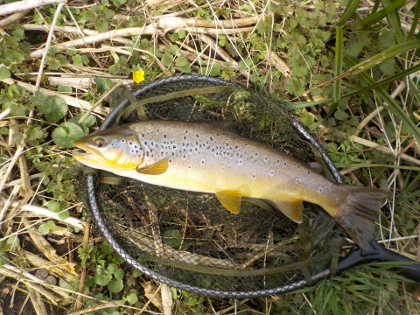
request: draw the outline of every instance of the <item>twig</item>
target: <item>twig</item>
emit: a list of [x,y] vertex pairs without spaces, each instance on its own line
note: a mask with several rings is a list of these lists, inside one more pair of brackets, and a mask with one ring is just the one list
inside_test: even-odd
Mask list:
[[11,109],[9,108],[6,109],[0,113],[0,120],[4,119],[5,118],[11,113]]
[[238,71],[248,80],[250,79],[250,74],[248,70],[242,69],[239,65],[224,49],[220,47],[214,39],[204,34],[201,34],[197,36],[204,42],[210,46],[221,58],[227,62],[229,62],[232,68]]
[[385,108],[381,106],[379,106],[362,120],[362,121],[358,126],[356,129],[354,136],[358,136],[365,126],[377,115]]
[[17,21],[27,14],[30,11],[22,11],[13,14],[1,20],[0,21],[0,27],[4,27],[8,25],[9,24],[13,23]]
[[28,204],[22,206],[22,210],[29,212],[38,216],[42,216],[50,218],[64,223],[81,230],[85,229],[86,223],[76,218],[72,217],[68,217],[64,219],[61,219],[57,213],[50,210],[46,208],[32,205]]
[[57,3],[63,4],[67,1],[65,0],[22,0],[24,1],[19,1],[7,4],[1,5],[0,8],[0,15],[5,15],[10,14],[16,12],[28,10],[38,7]]
[[[44,94],[48,95],[61,97],[68,105],[84,110],[89,110],[92,108],[92,104],[86,101],[73,97],[49,90],[44,88],[40,88],[39,91]],[[35,86],[21,81],[15,80],[8,78],[1,81],[10,85],[15,84],[31,92],[35,91]],[[97,107],[93,112],[102,115],[106,115],[110,111],[106,108]]]
[[[81,268],[81,272],[79,286],[79,292],[83,292],[85,284],[86,274],[86,266],[82,266]],[[87,246],[89,241],[90,231],[90,222],[88,222],[85,226],[83,237],[83,241],[82,246]],[[76,311],[80,311],[83,305],[82,302],[84,297],[80,296],[79,295],[76,299],[74,306],[74,310]]]
[[289,67],[288,66],[276,53],[269,49],[267,49],[266,54],[266,61],[270,64],[274,66],[277,70],[283,74],[285,78],[291,77],[290,76],[291,72]]
[[[210,28],[190,26],[188,25],[194,25],[188,19],[171,17],[164,18],[166,19],[161,18],[158,22],[149,24],[142,27],[134,27],[114,30],[102,33],[92,35],[58,44],[54,46],[58,51],[61,51],[71,47],[77,47],[83,45],[91,44],[119,37],[150,35],[160,35],[172,30],[177,31],[183,30],[192,33],[211,34],[215,35],[222,34],[234,34],[252,31],[254,27],[232,28]],[[41,56],[44,49],[40,49],[29,54],[33,58],[38,58]]]
[[349,140],[380,151],[385,153],[390,154],[395,156],[398,155],[403,159],[407,161],[415,164],[420,165],[420,160],[414,158],[404,153],[400,154],[395,154],[392,150],[388,148],[368,140],[367,140],[354,135],[349,137]]
[[54,15],[48,35],[47,39],[39,67],[38,74],[35,86],[35,93],[39,89],[43,71],[46,58],[49,48],[50,48],[55,26],[57,22],[58,17],[64,5],[64,2],[60,2],[58,5]]
[[174,29],[182,28],[188,26],[200,27],[207,28],[221,28],[228,29],[230,28],[234,29],[256,24],[260,18],[260,16],[254,16],[243,18],[237,19],[223,20],[215,19],[211,21],[201,19],[193,18],[187,18],[177,17],[169,15],[164,15],[162,16],[156,16],[151,19],[156,20],[160,28],[162,28],[167,31]]
[[40,293],[36,291],[28,285],[27,284],[29,296],[31,300],[33,306],[37,315],[48,315],[45,305],[41,297]]
[[97,305],[80,310],[75,312],[67,313],[67,315],[77,315],[86,314],[95,311],[109,308],[121,306],[123,305],[123,301],[113,301],[111,302],[106,303],[98,305]]
[[[155,24],[151,24],[143,27],[136,27],[120,29],[110,31],[93,35],[88,36],[78,39],[69,41],[55,45],[54,47],[59,51],[65,50],[71,47],[77,47],[83,45],[91,44],[108,40],[113,39],[116,37],[132,36],[137,35],[152,35],[157,33],[157,27]],[[31,53],[30,57],[34,58],[38,58],[41,56],[44,49],[40,49]]]
[[49,300],[53,305],[57,305],[57,298],[54,294],[39,286],[44,284],[45,282],[33,275],[9,264],[4,265],[0,266],[0,274],[16,279],[16,280],[24,282],[26,285],[31,287],[39,292]]
[[234,28],[228,29],[209,28],[199,27],[187,27],[180,29],[176,29],[176,31],[181,31],[181,30],[192,33],[206,34],[217,35],[226,35],[242,33],[249,32],[253,30],[253,27]]
[[[80,29],[80,31],[77,27],[69,26],[55,26],[54,28],[54,32],[70,33],[74,33],[79,34],[81,32],[86,35],[94,35],[99,34],[99,32],[95,30],[87,29]],[[23,24],[22,27],[24,30],[33,31],[40,31],[49,32],[51,27],[50,25],[27,24],[26,24]]]
[[[152,228],[152,234],[154,241],[156,256],[160,257],[165,255],[164,250],[159,224],[159,219],[157,215],[157,209],[155,205],[149,200],[148,196],[144,192],[144,197],[147,204],[149,208],[149,215]],[[173,301],[170,289],[168,285],[164,283],[160,284],[161,292],[162,308],[164,315],[171,315],[172,311]]]

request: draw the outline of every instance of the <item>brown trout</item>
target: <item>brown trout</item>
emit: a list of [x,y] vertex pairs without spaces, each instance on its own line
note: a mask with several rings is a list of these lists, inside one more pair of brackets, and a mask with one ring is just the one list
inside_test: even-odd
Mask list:
[[319,205],[343,227],[356,243],[363,246],[373,238],[375,216],[385,200],[386,193],[378,189],[334,184],[304,163],[264,145],[209,124],[199,123],[167,121],[141,121],[101,131],[75,142],[76,147],[83,150],[73,153],[74,158],[85,165],[148,183],[177,189],[207,193],[214,193],[222,205],[232,213],[240,213],[241,197],[264,199],[277,208],[296,223],[302,222],[303,201],[310,202]]

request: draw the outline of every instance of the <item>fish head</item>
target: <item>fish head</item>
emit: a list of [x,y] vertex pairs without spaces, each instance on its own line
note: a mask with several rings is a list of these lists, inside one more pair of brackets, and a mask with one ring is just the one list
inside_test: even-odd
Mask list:
[[131,170],[135,169],[143,163],[144,159],[144,150],[135,132],[127,126],[121,126],[97,132],[74,142],[76,146],[79,150],[73,152],[73,157],[84,165],[98,169],[109,171],[120,172],[126,170]]

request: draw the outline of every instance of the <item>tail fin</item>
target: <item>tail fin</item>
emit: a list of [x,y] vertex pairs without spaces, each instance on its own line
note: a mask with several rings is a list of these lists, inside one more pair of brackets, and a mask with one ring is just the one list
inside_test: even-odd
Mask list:
[[340,224],[354,241],[356,243],[362,248],[368,246],[368,243],[374,239],[375,226],[373,221],[376,219],[378,212],[383,205],[387,196],[387,192],[383,190],[372,188],[349,186],[340,186],[346,193],[342,203],[339,207],[338,215],[335,217],[336,221]]

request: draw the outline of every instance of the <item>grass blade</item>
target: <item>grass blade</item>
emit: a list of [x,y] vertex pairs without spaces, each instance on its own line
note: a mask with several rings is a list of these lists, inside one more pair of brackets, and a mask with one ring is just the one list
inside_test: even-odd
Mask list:
[[[337,26],[336,29],[336,33],[335,54],[335,75],[338,76],[341,74],[343,65],[343,29],[341,26]],[[341,96],[341,80],[338,80],[334,82],[334,92],[333,96],[334,102],[338,102]]]
[[415,36],[414,35],[417,25],[420,19],[420,1],[417,1],[416,4],[415,10],[415,14],[413,18],[413,22],[410,29],[408,36],[409,40],[410,39]]
[[397,44],[387,49],[352,67],[342,74],[346,76],[355,75],[361,73],[367,70],[372,68],[372,67],[398,55],[406,52],[412,49],[420,48],[420,40],[410,40],[412,41],[407,41],[403,43]]
[[398,9],[405,4],[405,0],[397,0],[391,3],[383,9],[379,11],[373,13],[368,16],[360,21],[356,23],[356,28],[360,28],[365,29],[383,19],[387,14],[387,12],[393,11]]
[[[402,32],[401,24],[399,16],[397,9],[393,9],[395,10],[388,10],[386,11],[387,17],[387,19],[395,35],[397,42],[402,42],[405,40],[403,30]],[[393,1],[389,0],[383,0],[384,7],[389,7]]]
[[359,0],[350,0],[345,9],[341,17],[337,23],[337,27],[338,26],[342,27],[345,23],[347,21],[351,18],[357,9],[361,1]]
[[[382,97],[384,101],[384,105],[394,114],[398,117],[405,123],[412,133],[413,137],[415,138],[418,144],[420,144],[420,130],[405,111],[401,107],[383,88],[379,87],[376,90],[378,94]],[[366,81],[370,82],[374,81],[366,74],[361,74]]]
[[420,40],[412,40],[402,43],[394,45],[387,49],[371,57],[348,69],[348,70],[333,78],[325,81],[305,91],[306,95],[307,94],[316,89],[321,88],[330,84],[338,80],[351,76],[359,74],[385,61],[398,55],[406,52],[412,49],[420,48]]

